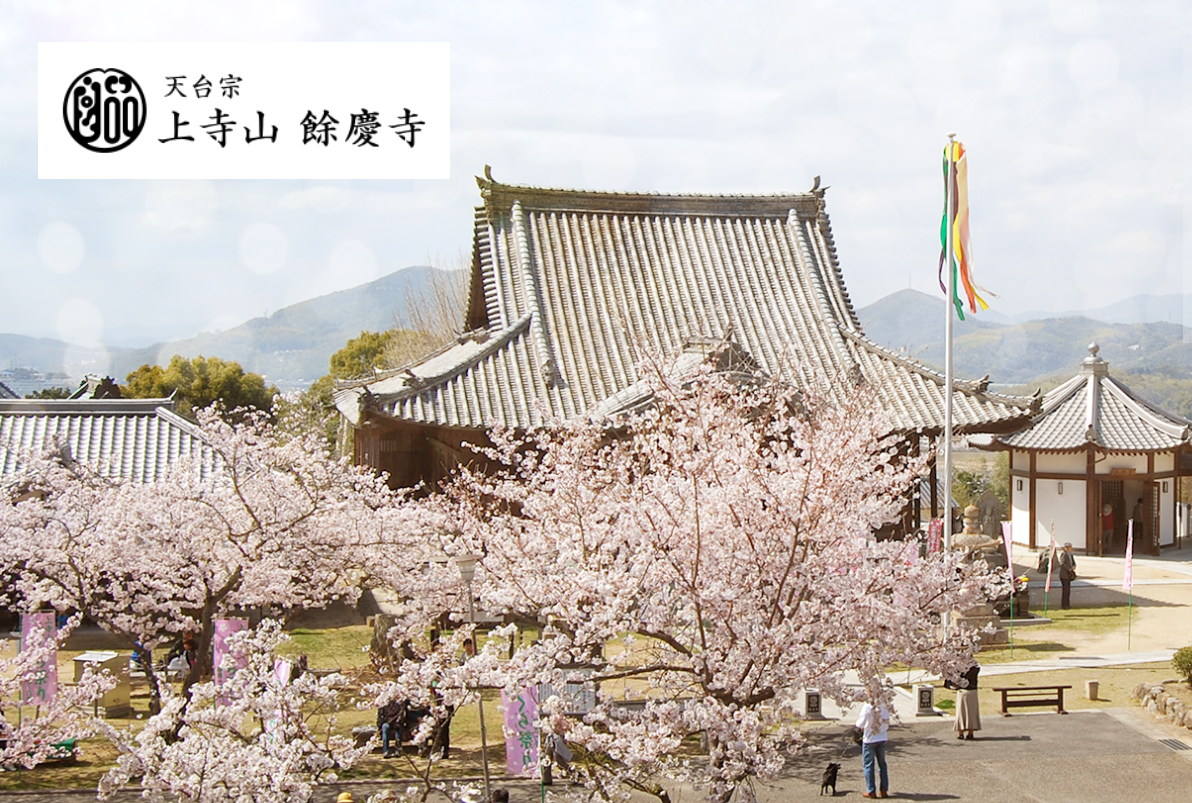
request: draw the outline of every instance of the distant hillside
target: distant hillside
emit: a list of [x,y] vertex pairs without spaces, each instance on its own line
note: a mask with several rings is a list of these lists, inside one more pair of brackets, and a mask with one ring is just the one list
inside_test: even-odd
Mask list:
[[29,369],[42,372],[64,372],[74,379],[53,384],[73,385],[87,372],[102,372],[121,380],[143,364],[165,364],[173,354],[215,356],[240,363],[247,370],[265,375],[269,382],[283,389],[303,388],[327,372],[331,354],[364,330],[380,331],[407,324],[407,296],[411,293],[427,295],[437,276],[447,273],[431,267],[410,267],[368,283],[289,306],[265,318],[256,318],[227,331],[201,334],[193,338],[140,348],[85,349],[59,340],[0,333],[0,369]]
[[410,293],[426,293],[434,281],[434,276],[445,272],[420,266],[407,268],[360,286],[319,297],[284,308],[266,318],[256,318],[227,331],[201,334],[188,340],[174,341],[120,354],[113,359],[112,374],[121,379],[142,364],[165,363],[173,354],[215,356],[238,362],[247,370],[262,374],[272,383],[283,389],[304,387],[327,372],[330,356],[352,338],[366,330],[379,331],[407,324],[407,308],[405,300]]
[[1128,324],[1145,323],[1170,323],[1181,324],[1186,327],[1192,327],[1192,293],[1182,295],[1176,294],[1160,295],[1140,294],[1101,308],[1071,311],[1060,313],[1029,312],[1013,316],[1013,322],[1020,323],[1032,320],[1073,317],[1085,317],[1100,321]]
[[63,341],[50,338],[36,338],[14,334],[0,334],[0,378],[14,390],[22,394],[48,387],[74,387],[82,376],[89,372],[104,372],[108,370],[111,353],[127,350],[80,347]]
[[[937,346],[943,341],[945,321],[944,314],[945,304],[942,296],[933,296],[915,290],[907,289],[893,293],[858,311],[866,334],[873,341],[888,348],[905,349],[909,356],[922,358],[924,350]],[[999,323],[991,322],[983,317],[968,315],[964,321],[955,320],[954,329],[956,337],[970,332],[1002,327]]]
[[[76,379],[91,370],[107,373],[121,380],[142,364],[166,363],[172,354],[214,356],[236,361],[283,389],[302,388],[327,372],[330,355],[363,330],[379,331],[406,323],[408,293],[425,293],[444,273],[428,267],[411,267],[361,286],[296,304],[229,330],[140,349],[84,349],[56,340],[0,333],[0,379],[5,369],[30,369],[43,372],[66,372]],[[1087,343],[1097,341],[1115,376],[1134,378],[1127,383],[1171,411],[1192,417],[1192,329],[1173,323],[1104,323],[1087,316],[1060,317],[1011,325],[983,314],[955,324],[955,364],[958,377],[975,379],[988,373],[996,386],[1052,386],[1074,374],[1086,354]],[[943,362],[944,299],[904,289],[858,311],[867,335],[876,342],[941,369]],[[1177,299],[1186,298],[1192,309],[1192,296],[1138,296],[1104,309],[1174,311]]]
[[[1050,389],[1076,373],[1091,341],[1101,345],[1100,356],[1110,362],[1111,373],[1139,392],[1172,412],[1192,416],[1192,329],[1170,323],[1111,324],[1084,317],[1056,318],[1009,325],[970,320],[955,324],[954,364],[957,377],[974,379],[988,374],[995,385]],[[904,349],[911,356],[941,370],[944,362],[944,299],[905,289],[858,311],[868,337],[889,349]]]

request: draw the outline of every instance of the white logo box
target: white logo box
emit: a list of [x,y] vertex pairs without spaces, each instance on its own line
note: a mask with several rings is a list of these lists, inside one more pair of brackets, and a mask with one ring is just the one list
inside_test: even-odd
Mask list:
[[[450,178],[450,56],[448,43],[86,43],[44,42],[38,46],[38,176],[47,179],[443,179]],[[135,80],[145,96],[145,124],[136,139],[116,151],[91,151],[72,138],[63,112],[68,90],[78,77],[92,69],[121,70]],[[205,77],[210,92],[204,98],[194,85]],[[358,115],[356,132],[349,137],[354,115]],[[276,125],[276,140],[268,138]]]

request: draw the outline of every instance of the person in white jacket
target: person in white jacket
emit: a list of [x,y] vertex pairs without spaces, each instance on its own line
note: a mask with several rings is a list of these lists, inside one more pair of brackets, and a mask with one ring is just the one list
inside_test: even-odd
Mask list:
[[[862,750],[863,768],[866,790],[862,796],[866,798],[888,798],[889,783],[886,757],[890,712],[883,702],[876,706],[866,701],[861,710],[855,727],[862,730]],[[880,779],[875,777],[875,764]]]

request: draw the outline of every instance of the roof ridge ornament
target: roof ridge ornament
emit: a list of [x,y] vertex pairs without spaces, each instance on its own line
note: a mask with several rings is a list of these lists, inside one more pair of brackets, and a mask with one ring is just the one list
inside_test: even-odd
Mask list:
[[1087,346],[1090,356],[1085,358],[1082,362],[1082,373],[1098,375],[1108,375],[1108,362],[1098,356],[1100,347],[1096,342],[1092,342]]

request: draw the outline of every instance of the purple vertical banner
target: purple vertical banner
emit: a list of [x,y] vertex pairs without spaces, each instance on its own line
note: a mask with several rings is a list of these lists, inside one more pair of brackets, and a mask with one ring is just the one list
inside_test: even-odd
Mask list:
[[222,667],[223,659],[228,653],[228,639],[234,634],[247,629],[249,624],[247,619],[239,618],[231,619],[215,619],[214,624],[214,666],[216,685],[220,686],[234,675],[239,666],[232,668],[226,668]]
[[1008,521],[1002,521],[1001,526],[1003,540],[1008,562],[1008,571],[1013,578],[1012,549],[1012,522]]
[[511,698],[502,690],[502,703],[504,718],[504,730],[508,773],[513,775],[532,776],[537,772],[539,743],[536,723],[538,716],[538,689],[536,685],[524,690],[515,697]]
[[[58,675],[56,646],[40,664],[33,668],[33,678],[22,682],[22,705],[48,705],[56,697]],[[31,614],[23,614],[21,622],[21,641],[22,649],[41,646],[41,643],[55,641],[57,633],[54,612],[42,612]],[[34,630],[40,631],[40,640],[36,643],[31,641]]]
[[929,554],[935,554],[942,551],[943,529],[943,523],[942,519],[933,519],[928,522],[928,527],[927,532],[928,536],[927,541],[927,550]]
[[280,686],[284,687],[290,684],[293,667],[293,662],[289,659],[280,657],[275,659],[274,666],[274,674]]

